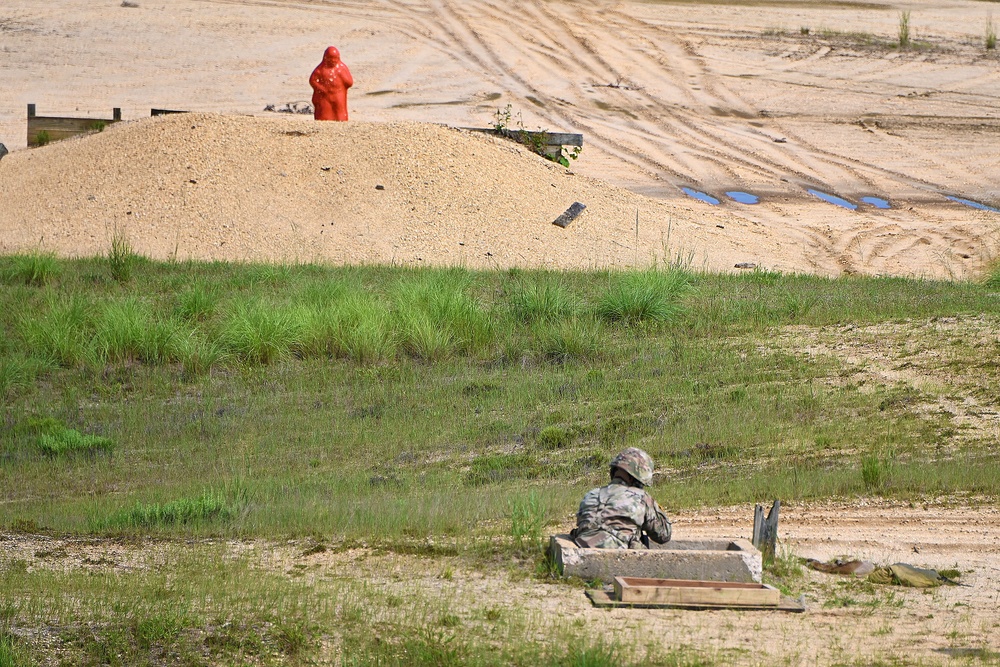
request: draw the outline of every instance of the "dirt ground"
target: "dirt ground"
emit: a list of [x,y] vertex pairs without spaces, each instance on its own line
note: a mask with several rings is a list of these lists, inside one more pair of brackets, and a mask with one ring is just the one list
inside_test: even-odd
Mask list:
[[[279,192],[268,209],[277,231],[234,251],[217,239],[225,219],[175,204],[176,225],[217,245],[163,241],[147,248],[155,256],[453,264],[476,266],[540,265],[589,267],[638,263],[680,255],[698,267],[731,271],[735,263],[829,275],[856,273],[958,278],[975,277],[998,255],[1000,214],[954,203],[946,194],[1000,206],[1000,71],[997,53],[984,48],[990,5],[970,0],[935,3],[753,1],[748,3],[446,0],[173,0],[168,3],[139,0],[133,8],[113,0],[9,0],[0,9],[0,140],[15,151],[0,163],[0,183],[27,172],[25,104],[36,103],[39,114],[105,116],[120,106],[127,121],[147,117],[152,107],[230,114],[269,115],[263,107],[309,101],[308,76],[328,44],[337,44],[356,79],[349,100],[352,121],[382,122],[411,121],[486,128],[497,109],[511,105],[514,125],[584,134],[585,148],[573,172],[661,200],[627,199],[616,216],[593,209],[580,218],[591,234],[560,252],[563,237],[536,233],[507,247],[507,220],[442,213],[452,229],[442,250],[440,230],[428,230],[426,216],[414,216],[382,234],[404,239],[394,247],[355,233],[332,250],[316,240],[323,216],[288,192],[279,168],[262,175],[256,162],[236,172]],[[58,236],[60,212],[71,206],[93,209],[89,233],[106,245],[107,226],[127,213],[102,202],[62,196],[60,180],[30,171],[31,188],[16,195],[42,205],[0,215],[2,251],[41,247],[69,255],[95,252],[79,235]],[[446,175],[452,165],[435,161],[436,152],[403,136],[402,156],[418,179],[431,167]],[[902,9],[910,11],[912,49],[894,48]],[[520,200],[552,185],[547,177],[493,198]],[[571,203],[570,192],[541,211],[530,209],[543,225]],[[829,204],[808,193],[813,188],[860,204],[855,212]],[[722,200],[716,207],[683,195],[682,186],[700,190]],[[723,193],[738,190],[758,195],[759,205],[739,204]],[[357,195],[361,211],[379,207],[375,188]],[[173,185],[162,175],[144,177],[145,189]],[[210,161],[220,147],[205,138],[201,156]],[[890,210],[859,202],[866,196],[889,200]],[[73,162],[71,172],[87,174],[94,165]],[[129,172],[136,158],[120,159],[117,170]],[[634,233],[636,212],[641,212],[639,239]],[[135,241],[144,250],[145,229]],[[401,140],[390,130],[386,142]]]
[[[483,606],[507,608],[546,623],[557,622],[644,645],[652,639],[667,649],[683,648],[714,656],[722,664],[783,664],[794,665],[873,664],[952,664],[958,656],[995,660],[1000,650],[1000,512],[995,507],[941,500],[916,506],[864,498],[854,503],[812,503],[782,506],[779,551],[822,560],[840,556],[868,559],[881,565],[899,562],[941,569],[959,569],[964,586],[921,590],[884,586],[866,590],[842,577],[809,571],[797,586],[805,596],[807,611],[801,614],[778,612],[596,609],[579,586],[539,582],[520,569],[471,567],[459,558],[411,556],[357,549],[311,553],[299,543],[231,542],[228,549],[257,561],[262,567],[323,586],[344,577],[361,578],[377,590],[404,598],[417,594],[431,601],[446,601],[449,609],[461,618],[481,613]],[[130,570],[149,562],[151,551],[171,549],[170,543],[135,544],[120,541],[0,535],[4,558],[24,560],[30,568]],[[686,512],[673,518],[677,538],[749,536],[753,507],[741,506]]]

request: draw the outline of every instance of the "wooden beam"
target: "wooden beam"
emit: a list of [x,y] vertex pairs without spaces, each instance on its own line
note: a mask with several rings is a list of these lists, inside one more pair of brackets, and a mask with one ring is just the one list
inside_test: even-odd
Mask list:
[[583,134],[547,132],[546,131],[506,130],[498,131],[494,128],[480,128],[462,127],[463,130],[491,134],[495,136],[502,136],[524,144],[524,138],[530,142],[539,141],[542,145],[551,146],[574,146],[583,148]]
[[738,607],[743,606],[775,606],[779,603],[781,595],[779,590],[765,584],[640,578],[636,577],[614,577],[615,598],[622,602],[646,604],[712,605]]

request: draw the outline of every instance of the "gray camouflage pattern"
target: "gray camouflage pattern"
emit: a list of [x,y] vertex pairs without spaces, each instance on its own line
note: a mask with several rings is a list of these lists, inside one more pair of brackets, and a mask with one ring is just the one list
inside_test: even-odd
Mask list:
[[622,481],[616,479],[606,486],[593,489],[584,496],[577,514],[577,526],[571,534],[578,546],[589,548],[645,549],[641,540],[643,533],[658,544],[670,541],[672,527],[668,518],[653,498],[643,489],[629,486]]

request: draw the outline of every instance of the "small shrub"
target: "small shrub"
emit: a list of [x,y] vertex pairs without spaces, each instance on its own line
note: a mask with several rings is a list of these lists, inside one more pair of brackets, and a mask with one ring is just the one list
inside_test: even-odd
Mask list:
[[52,457],[62,457],[80,455],[110,454],[113,450],[114,444],[110,438],[94,435],[82,434],[76,430],[61,427],[57,429],[49,429],[38,436],[37,447],[43,454]]
[[600,301],[598,307],[598,315],[607,321],[634,324],[647,321],[656,322],[666,322],[674,319],[684,311],[679,301],[690,291],[690,283],[687,276],[679,271],[661,271],[651,269],[643,271],[626,273],[614,277],[611,285]]
[[11,265],[4,273],[4,278],[6,282],[31,286],[43,286],[52,282],[61,272],[62,266],[53,253],[33,252],[20,255],[16,255],[11,258]]
[[38,146],[44,146],[51,142],[51,136],[46,130],[42,130],[37,133],[35,139],[35,144]]
[[991,15],[989,15],[987,19],[985,33],[985,48],[988,50],[995,50],[996,48],[997,35],[995,26]]

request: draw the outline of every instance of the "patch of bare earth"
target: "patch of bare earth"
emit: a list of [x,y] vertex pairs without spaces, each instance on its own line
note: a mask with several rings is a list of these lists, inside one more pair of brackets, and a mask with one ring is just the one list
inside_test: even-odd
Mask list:
[[953,427],[954,443],[995,443],[1000,437],[1000,414],[997,407],[1000,396],[1000,365],[997,361],[1000,350],[1000,320],[995,315],[978,315],[889,322],[866,326],[840,325],[821,327],[789,326],[768,341],[769,349],[795,352],[810,357],[831,356],[847,367],[847,372],[827,380],[832,385],[855,384],[860,391],[869,391],[876,387],[900,387],[912,390],[911,409],[919,414],[935,413],[945,415]]
[[[253,566],[306,583],[320,595],[349,583],[368,585],[370,606],[389,619],[416,598],[429,610],[447,609],[465,627],[478,627],[487,613],[525,621],[541,639],[565,626],[594,636],[696,651],[727,664],[866,664],[879,659],[896,659],[904,663],[948,664],[953,653],[1000,650],[1000,617],[996,614],[1000,584],[1000,510],[990,506],[941,499],[925,504],[904,504],[875,499],[795,504],[782,506],[779,551],[824,560],[838,555],[868,559],[880,564],[903,562],[940,569],[957,568],[965,585],[927,590],[868,586],[852,579],[807,571],[795,593],[804,593],[808,608],[805,614],[753,611],[609,610],[592,608],[581,586],[535,579],[532,564],[505,562],[486,564],[461,557],[415,556],[368,548],[314,550],[303,542],[227,542],[226,551],[249,559]],[[99,569],[127,576],[138,563],[148,564],[179,549],[217,549],[218,542],[124,542],[109,540],[53,538],[29,535],[4,535],[0,540],[3,560],[22,559],[30,568]],[[674,517],[677,537],[747,536],[753,519],[751,506],[706,508]],[[321,628],[324,659],[334,659],[339,652],[336,628]]]

